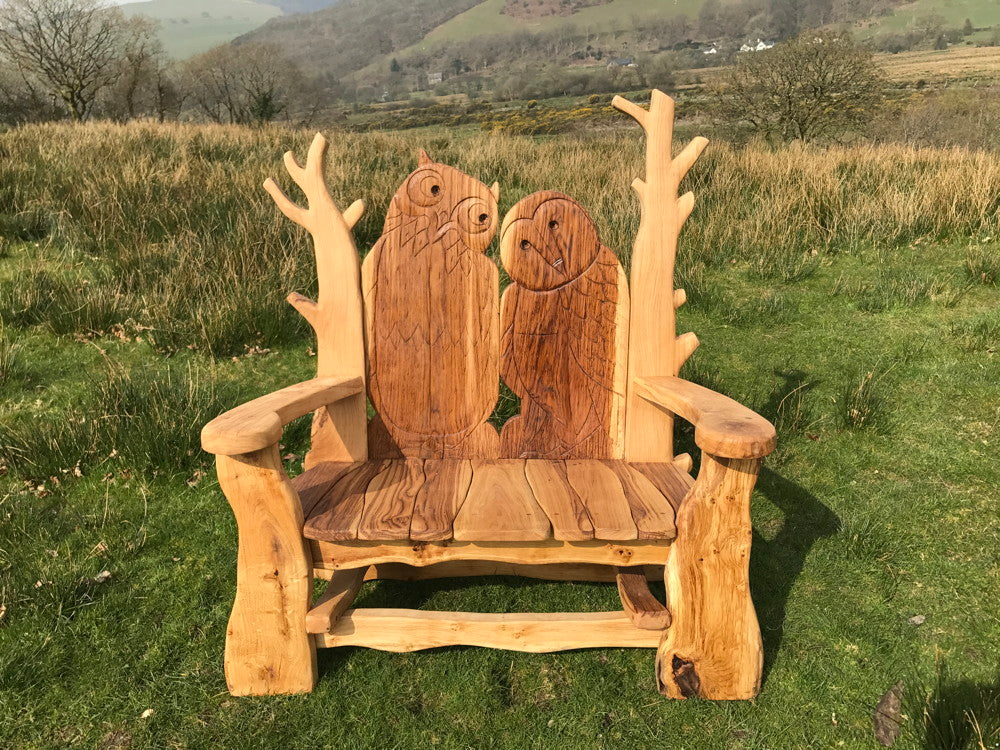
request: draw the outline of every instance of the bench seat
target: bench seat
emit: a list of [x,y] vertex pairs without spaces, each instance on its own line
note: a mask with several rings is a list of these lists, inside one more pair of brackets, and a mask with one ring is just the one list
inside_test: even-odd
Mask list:
[[676,537],[675,512],[693,482],[689,475],[671,463],[627,463],[623,461],[585,459],[563,460],[521,459],[479,460],[451,459],[397,459],[356,463],[323,463],[298,476],[294,482],[303,503],[305,538],[331,542],[368,541],[487,541],[491,542],[659,540],[668,543]]

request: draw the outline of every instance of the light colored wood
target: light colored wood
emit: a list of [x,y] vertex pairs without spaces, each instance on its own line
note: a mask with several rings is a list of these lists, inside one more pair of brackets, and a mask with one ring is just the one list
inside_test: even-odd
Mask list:
[[690,474],[693,468],[693,460],[690,454],[684,453],[674,457],[672,461],[673,465],[675,466],[685,473]]
[[689,492],[694,483],[693,478],[688,474],[680,471],[675,465],[657,462],[655,463],[633,463],[628,465],[645,476],[670,503],[676,513],[680,505]]
[[774,428],[766,419],[736,401],[703,387],[676,377],[663,376],[635,379],[635,390],[640,397],[657,407],[678,415],[695,426],[695,442],[703,451],[719,457],[736,458],[759,458],[767,455],[775,448],[776,436]]
[[624,610],[637,628],[661,631],[670,626],[671,618],[669,610],[653,596],[649,589],[646,576],[640,568],[617,568],[616,581],[619,594]]
[[204,426],[201,433],[202,448],[212,454],[233,456],[260,450],[279,442],[283,427],[289,422],[325,405],[359,393],[363,393],[364,385],[361,377],[322,377],[296,384],[245,403],[217,417]]
[[540,542],[503,543],[499,542],[452,542],[430,543],[396,542],[330,542],[314,540],[311,545],[315,567],[333,570],[388,563],[401,563],[419,567],[445,562],[478,560],[502,563],[539,565],[546,564],[595,564],[627,567],[633,565],[664,565],[671,551],[668,542],[656,540],[621,543],[597,541],[579,542],[563,542],[552,539]]
[[218,481],[236,516],[239,537],[236,594],[227,630],[225,650],[225,675],[230,692],[235,695],[261,695],[312,691],[317,675],[315,644],[306,634],[305,620],[312,590],[312,562],[309,549],[301,535],[303,519],[301,504],[282,467],[278,449],[276,443],[262,450],[235,457],[217,456]]
[[673,454],[673,417],[639,398],[635,388],[636,378],[663,375],[677,375],[684,361],[698,343],[694,334],[676,337],[675,307],[683,303],[685,296],[676,294],[674,287],[674,267],[679,232],[694,206],[694,196],[690,192],[678,198],[679,184],[709,142],[705,138],[695,137],[675,158],[672,153],[674,101],[661,91],[653,89],[649,110],[621,97],[615,97],[611,104],[635,119],[644,129],[647,139],[645,179],[637,179],[633,184],[642,206],[642,218],[632,254],[630,287],[631,299],[625,457],[628,461],[669,461]]
[[312,326],[317,336],[317,376],[322,377],[357,377],[363,382],[361,391],[347,399],[318,406],[313,419],[311,449],[305,460],[306,469],[324,461],[354,462],[367,460],[367,415],[364,389],[365,365],[364,324],[360,277],[360,262],[351,230],[364,213],[364,204],[357,200],[341,213],[328,192],[325,180],[325,164],[327,141],[317,132],[309,149],[305,168],[299,165],[290,151],[284,155],[284,164],[289,175],[306,196],[308,206],[304,208],[292,202],[269,177],[263,186],[285,216],[308,231],[313,239],[319,291],[315,302],[299,294],[290,294],[288,300]]
[[[440,563],[419,567],[396,563],[387,563],[371,566],[365,571],[365,580],[425,580],[451,577],[490,576],[516,576],[557,581],[576,581],[613,583],[617,581],[616,569],[606,565],[586,564],[546,564],[536,565],[469,560]],[[628,569],[640,571],[648,580],[663,581],[663,565],[651,565]],[[316,577],[326,577],[337,572],[319,569]]]
[[459,510],[467,497],[473,474],[471,461],[459,459],[439,460],[429,459],[424,462],[424,472],[425,480],[416,497],[410,527],[410,539],[417,541],[439,541],[451,539],[453,522]]
[[369,428],[369,448],[374,458],[497,458],[500,436],[488,422],[499,394],[498,268],[485,254],[498,227],[496,192],[458,170],[433,161],[422,151],[418,167],[404,182],[391,200],[382,236],[364,260],[362,273],[368,337],[369,393],[377,414]]
[[552,525],[554,538],[563,541],[580,541],[594,538],[594,529],[586,509],[567,478],[565,464],[559,461],[529,459],[525,463],[525,475],[535,499],[542,508]]
[[632,516],[631,509],[622,485],[615,473],[606,465],[599,461],[579,459],[572,459],[565,462],[567,476],[569,483],[586,508],[593,527],[595,538],[610,540],[631,540],[638,538],[638,531]]
[[405,652],[455,645],[464,645],[539,653],[585,648],[612,647],[650,648],[656,646],[660,638],[660,633],[635,628],[625,612],[566,613],[501,613],[428,612],[402,609],[365,609],[347,611],[337,622],[330,633],[318,636],[316,644],[322,647],[357,646],[397,652]]
[[306,629],[308,633],[324,633],[329,631],[343,613],[350,607],[357,595],[365,579],[365,568],[336,571],[332,576],[324,593],[306,615]]
[[[606,461],[605,464],[613,471],[623,487],[626,500],[629,506],[639,539],[660,539],[671,540],[676,537],[675,514],[673,505],[649,479],[636,469],[621,461]],[[674,469],[671,463],[667,469]],[[678,504],[683,496],[676,499]]]
[[666,568],[666,584],[673,621],[657,651],[657,674],[661,692],[673,698],[699,697],[716,700],[752,699],[759,690],[763,660],[761,636],[750,593],[748,572],[751,543],[750,498],[760,467],[760,459],[724,459],[704,453],[697,481],[677,513],[678,537]]
[[344,474],[358,467],[358,464],[338,462],[323,462],[295,477],[290,481],[299,497],[304,517],[308,517],[311,512],[326,494],[330,492],[335,484]]
[[312,510],[301,531],[306,538],[333,541],[343,541],[356,539],[365,504],[365,494],[370,482],[387,467],[388,462],[377,461],[360,464],[340,478],[333,487]]
[[613,252],[600,242],[594,223],[580,204],[565,194],[544,190],[519,201],[505,217],[500,242],[501,259],[512,281],[505,291],[501,305],[501,376],[521,400],[520,414],[507,421],[501,435],[501,456],[512,458],[619,458],[623,455],[624,399],[628,336],[628,290],[625,276]]
[[356,538],[364,540],[404,540],[409,538],[411,517],[413,513],[415,499],[424,482],[423,461],[412,460],[385,462],[384,467],[369,483],[364,496],[364,507]]
[[514,541],[539,541],[551,537],[551,526],[545,514],[536,501],[524,473],[524,461],[477,461],[472,462],[473,475],[467,497],[456,517],[453,526],[453,538],[458,541],[486,541],[491,542]]

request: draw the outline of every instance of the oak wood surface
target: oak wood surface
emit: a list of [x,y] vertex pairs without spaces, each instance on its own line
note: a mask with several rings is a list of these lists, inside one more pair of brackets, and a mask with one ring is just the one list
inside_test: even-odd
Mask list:
[[340,477],[329,492],[316,505],[304,525],[304,533],[306,537],[324,539],[335,541],[356,539],[365,505],[365,494],[370,482],[385,469],[389,462],[377,461],[360,464]]
[[[486,576],[518,576],[557,581],[617,582],[617,569],[609,566],[584,563],[526,564],[508,563],[474,560],[461,560],[417,567],[399,563],[384,563],[367,567],[364,580],[424,580],[453,577]],[[648,580],[663,581],[663,566],[651,565],[631,568],[640,571]],[[332,573],[321,569],[320,573]]]
[[310,546],[316,568],[330,570],[388,563],[400,563],[420,567],[439,563],[471,560],[515,564],[593,564],[625,567],[635,565],[664,565],[670,554],[670,544],[660,540],[637,540],[626,542],[587,541],[583,542],[565,542],[552,539],[538,542],[460,542],[456,541],[423,543],[403,542],[364,542],[360,541],[334,542],[311,540]]
[[333,574],[323,594],[306,614],[306,629],[308,633],[321,633],[328,632],[341,615],[350,607],[357,595],[365,579],[365,568],[337,571]]
[[[674,521],[675,513],[670,497],[666,498],[656,485],[637,469],[621,461],[605,461],[605,465],[612,470],[624,489],[624,494],[637,530],[637,539],[661,539],[670,540],[676,538],[676,529]],[[664,464],[665,471],[678,471],[672,464]],[[684,495],[679,495],[678,502]]]
[[525,475],[524,461],[477,461],[472,462],[473,475],[467,496],[453,523],[453,538],[459,541],[536,541],[551,538],[551,525],[544,512],[535,499]]
[[760,631],[749,588],[749,560],[751,544],[750,498],[760,467],[760,459],[725,459],[705,453],[695,486],[679,508],[677,518],[678,536],[667,564],[665,579],[673,621],[657,651],[657,674],[661,692],[673,698],[699,697],[716,700],[749,699],[756,695],[760,685],[763,657]]
[[311,448],[305,459],[306,469],[323,461],[362,461],[367,459],[367,415],[364,389],[365,367],[364,325],[360,278],[360,261],[351,231],[364,212],[364,202],[356,201],[342,212],[336,206],[326,186],[325,173],[327,141],[317,132],[309,149],[305,166],[300,166],[290,151],[283,156],[286,171],[308,200],[305,208],[293,203],[270,177],[263,186],[285,216],[311,233],[314,246],[319,292],[316,302],[293,292],[287,299],[313,327],[317,338],[317,377],[356,377],[362,380],[362,391],[342,400],[319,405],[314,413]]
[[300,502],[284,472],[276,444],[256,452],[234,457],[220,455],[217,459],[218,479],[236,517],[239,537],[236,594],[227,629],[225,651],[225,675],[230,692],[235,695],[259,695],[305,692],[312,690],[317,674],[315,646],[306,634],[305,620],[312,589],[312,563],[310,551],[301,534],[303,517]]
[[561,613],[500,613],[433,612],[401,609],[363,609],[347,611],[335,624],[330,633],[317,636],[317,645],[322,647],[359,646],[397,652],[404,652],[455,645],[466,645],[538,653],[584,648],[608,647],[655,647],[660,639],[658,632],[636,628],[627,614],[622,612]]
[[580,541],[594,538],[594,528],[586,508],[567,478],[565,462],[531,459],[525,461],[525,475],[536,501],[542,508],[552,525],[554,538],[563,541]]
[[241,405],[217,417],[204,426],[201,433],[202,447],[206,452],[232,456],[257,451],[279,442],[284,425],[293,420],[326,405],[359,393],[363,393],[363,378],[356,376],[343,377],[321,377],[299,383],[268,394]]
[[632,182],[643,212],[633,249],[630,273],[631,313],[630,317],[625,458],[630,461],[669,461],[673,454],[673,424],[671,415],[657,409],[639,397],[635,388],[636,378],[661,375],[677,375],[681,366],[698,345],[695,334],[676,335],[675,309],[685,302],[686,295],[674,290],[674,268],[679,232],[694,207],[694,195],[689,192],[678,198],[679,184],[709,142],[697,136],[674,158],[672,151],[674,112],[674,101],[660,90],[652,90],[649,110],[621,97],[614,97],[613,106],[629,115],[642,126],[647,140],[645,177]]
[[581,205],[561,192],[545,191],[528,196],[517,203],[505,217],[500,242],[501,260],[512,281],[501,300],[501,373],[505,382],[521,399],[520,414],[507,421],[501,435],[501,456],[513,458],[620,458],[623,454],[624,424],[624,398],[628,335],[628,283],[613,251],[602,245],[592,220]]
[[619,594],[624,609],[635,626],[642,629],[662,631],[671,624],[671,616],[667,607],[656,599],[650,591],[645,573],[641,568],[618,568],[616,572],[616,581]]
[[424,483],[420,488],[415,500],[410,527],[410,539],[417,541],[437,541],[451,539],[454,520],[468,494],[473,474],[472,463],[467,460],[439,460],[429,459],[424,462]]
[[308,518],[314,508],[333,488],[338,480],[349,471],[360,465],[343,462],[322,462],[291,479],[291,484],[298,494],[304,517]]
[[[596,538],[611,540],[628,540],[638,538],[638,533],[624,489],[616,474],[606,465],[599,461],[580,459],[565,460],[566,473],[569,483],[586,507]],[[663,505],[668,505],[660,499]]]
[[766,419],[734,400],[691,382],[676,377],[663,376],[636,379],[636,391],[640,397],[660,408],[668,410],[693,424],[695,428],[695,442],[704,451],[720,457],[737,458],[756,458],[766,456],[774,449],[776,442],[775,429]]
[[369,446],[372,458],[493,458],[498,455],[499,435],[487,421],[498,398],[498,268],[484,253],[497,230],[497,186],[492,189],[446,164],[435,163],[422,151],[418,167],[403,183],[391,200],[382,235],[362,265],[362,284],[366,314],[368,349],[369,395],[378,415],[369,425]]
[[364,507],[358,527],[357,538],[364,540],[379,540],[408,539],[415,499],[424,482],[423,462],[419,460],[386,461],[381,471],[371,479],[364,493]]

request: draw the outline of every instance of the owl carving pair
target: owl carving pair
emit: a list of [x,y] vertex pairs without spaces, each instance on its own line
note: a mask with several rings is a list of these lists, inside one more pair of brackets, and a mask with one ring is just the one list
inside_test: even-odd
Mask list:
[[[369,356],[369,394],[377,413],[368,430],[371,457],[466,458],[613,458],[623,427],[622,407],[628,310],[627,282],[614,253],[600,242],[595,226],[581,205],[565,194],[545,190],[522,199],[507,214],[500,229],[500,259],[511,281],[500,300],[498,268],[487,252],[497,231],[499,190],[446,165],[433,161],[421,150],[417,166],[391,199],[382,236],[362,264]],[[499,395],[498,375],[521,400],[520,414],[507,421],[500,434],[488,423]]]

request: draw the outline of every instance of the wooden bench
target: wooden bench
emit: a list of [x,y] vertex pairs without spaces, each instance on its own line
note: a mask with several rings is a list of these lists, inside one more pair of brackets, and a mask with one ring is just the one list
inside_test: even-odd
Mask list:
[[[237,593],[227,633],[225,663],[228,686],[234,695],[309,692],[317,681],[316,647],[355,646],[404,651],[460,644],[538,652],[589,647],[654,647],[658,689],[672,698],[750,699],[759,689],[763,646],[747,583],[751,536],[749,501],[762,458],[774,448],[775,431],[763,418],[728,398],[677,377],[698,342],[694,334],[675,335],[675,309],[685,302],[685,291],[672,289],[678,232],[694,206],[692,194],[678,195],[679,184],[708,142],[698,137],[672,157],[673,100],[654,90],[649,110],[617,97],[613,104],[640,122],[647,135],[646,176],[634,183],[644,214],[633,249],[630,280],[582,207],[568,195],[547,191],[524,197],[499,224],[498,189],[420,154],[418,166],[392,197],[382,236],[361,265],[350,231],[364,210],[360,201],[340,212],[328,194],[323,176],[326,142],[317,134],[303,168],[287,153],[286,168],[309,202],[296,206],[269,179],[264,185],[284,214],[311,232],[320,288],[316,302],[294,294],[288,299],[314,327],[318,342],[318,377],[246,403],[210,422],[201,433],[204,449],[217,455],[218,477],[238,522]],[[618,612],[491,614],[350,608],[364,581],[498,574],[616,582],[623,607]],[[277,449],[285,424],[313,412],[312,442],[304,473],[289,481]],[[696,481],[689,456],[673,454],[673,418],[691,421],[702,456]],[[502,379],[520,399],[520,411],[498,431],[490,424]],[[500,228],[500,258],[511,282],[500,299],[498,267],[486,253]],[[669,604],[659,603],[647,586],[647,577],[664,578]],[[330,580],[322,597],[312,601],[314,576]]]

